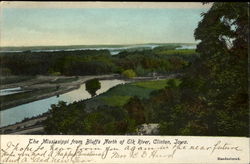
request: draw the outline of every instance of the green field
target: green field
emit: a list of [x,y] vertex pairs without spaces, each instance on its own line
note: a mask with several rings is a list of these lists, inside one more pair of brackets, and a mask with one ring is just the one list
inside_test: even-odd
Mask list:
[[195,49],[183,49],[175,50],[171,49],[169,50],[162,50],[157,53],[157,54],[166,55],[183,55],[196,54],[197,53]]
[[106,96],[101,99],[108,105],[111,106],[122,106],[129,100],[131,96]]
[[[131,85],[134,85],[140,87],[152,89],[157,90],[161,89],[167,86],[167,81],[169,80],[159,80],[155,81],[146,81],[131,83]],[[180,84],[180,80],[176,79],[176,82],[178,86]]]
[[[105,105],[114,106],[120,107],[127,103],[130,98],[134,96],[136,96],[140,98],[141,99],[147,99],[153,91],[162,89],[166,87],[167,85],[167,81],[169,80],[156,80],[154,81],[143,81],[125,84],[121,84],[111,89],[105,93],[102,94],[87,101],[87,107],[90,108],[94,107],[95,108],[101,105]],[[177,85],[178,85],[182,82],[178,79],[175,79]]]

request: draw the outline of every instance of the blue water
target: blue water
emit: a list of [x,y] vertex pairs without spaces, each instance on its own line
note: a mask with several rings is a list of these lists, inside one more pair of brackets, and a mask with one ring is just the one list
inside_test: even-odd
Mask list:
[[[56,104],[60,101],[64,101],[68,103],[73,103],[71,102],[83,100],[91,98],[91,96],[85,89],[85,84],[82,84],[79,89],[77,89],[61,95],[59,97],[55,96],[36,101],[21,105],[1,111],[0,112],[0,127],[6,126],[9,125],[14,124],[21,121],[25,118],[28,118],[39,115],[43,113],[47,112],[52,104]],[[101,93],[105,92],[109,89],[119,84],[125,83],[125,81],[121,80],[100,80],[101,85],[101,89],[99,89],[96,93],[97,95]]]

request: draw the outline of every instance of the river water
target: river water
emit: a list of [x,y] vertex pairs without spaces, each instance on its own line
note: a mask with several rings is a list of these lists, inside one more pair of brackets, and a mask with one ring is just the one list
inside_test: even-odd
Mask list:
[[176,48],[177,50],[186,49],[196,49],[196,45],[183,45],[180,47]]
[[[64,101],[68,103],[73,103],[74,101],[78,101],[87,99],[91,98],[91,96],[85,89],[85,84],[82,84],[79,89],[74,90],[60,95],[59,97],[55,96],[39,100],[25,104],[19,105],[15,107],[0,111],[0,127],[6,126],[9,125],[14,124],[21,121],[25,118],[29,118],[35,116],[37,116],[46,112],[50,109],[51,104],[56,104],[60,101]],[[119,84],[123,84],[126,82],[122,80],[100,80],[101,86],[101,88],[95,93],[98,95],[105,92],[111,88]]]

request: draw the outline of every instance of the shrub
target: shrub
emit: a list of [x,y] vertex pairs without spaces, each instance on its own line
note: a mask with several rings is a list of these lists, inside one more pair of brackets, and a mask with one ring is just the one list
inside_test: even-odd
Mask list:
[[124,71],[123,70],[122,75],[127,78],[132,78],[137,76],[135,72],[131,69],[129,69]]

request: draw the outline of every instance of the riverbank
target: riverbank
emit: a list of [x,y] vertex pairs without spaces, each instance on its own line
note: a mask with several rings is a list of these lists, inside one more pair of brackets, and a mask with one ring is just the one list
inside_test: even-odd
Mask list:
[[35,117],[25,120],[27,121],[22,121],[14,124],[3,127],[0,128],[0,134],[35,134],[40,133],[38,134],[43,134],[43,130],[44,128],[42,122],[47,119],[47,115],[43,115]]
[[1,103],[1,107],[0,110],[5,110],[9,108],[24,104],[35,101],[47,98],[54,96],[60,95],[79,88],[81,84],[82,84],[88,80],[96,78],[101,79],[112,79],[117,78],[120,76],[116,74],[110,74],[108,75],[104,75],[82,76],[76,76],[78,77],[72,76],[73,77],[69,76],[68,77],[64,76],[37,76],[31,79],[15,83],[1,85],[1,89],[12,88],[17,87],[21,87],[24,92],[6,96],[0,96]]
[[[47,115],[43,115],[47,113],[44,113],[44,114],[30,118],[24,118],[26,119],[22,121],[17,123],[5,126],[1,128],[0,129],[0,133],[5,134],[22,134],[25,129],[25,134],[42,134],[43,129],[42,120],[39,120],[42,118],[43,120],[46,119]],[[91,76],[86,77],[79,77],[79,79],[71,83],[72,86],[75,86],[74,85],[83,83],[87,80],[93,78],[98,78],[103,80],[107,80],[120,79],[125,80],[130,82],[147,81],[155,81],[160,80],[159,82],[153,84],[157,84],[162,80],[159,79],[169,79],[174,78],[178,76],[180,76],[180,74],[171,74],[169,75],[164,76],[144,77],[138,77],[131,79],[126,79],[119,77],[121,76],[113,75]],[[94,99],[95,104],[98,104],[99,101],[95,101]],[[146,83],[148,86],[148,82]],[[121,99],[121,96],[117,96],[120,97]],[[61,92],[63,91],[62,89]]]

